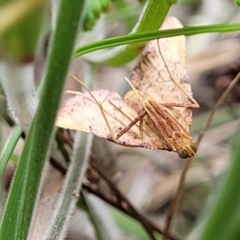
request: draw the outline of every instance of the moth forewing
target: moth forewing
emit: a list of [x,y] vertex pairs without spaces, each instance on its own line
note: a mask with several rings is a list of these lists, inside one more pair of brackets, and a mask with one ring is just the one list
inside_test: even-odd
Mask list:
[[[119,143],[122,144],[122,142],[117,140],[122,136],[122,135],[129,131],[130,135],[131,133],[134,138],[139,138],[140,133],[142,137],[142,130],[141,128],[139,134],[137,126],[133,132],[131,129],[137,122],[141,120],[141,116],[136,117],[136,113],[124,107],[124,104],[120,105],[122,106],[118,106],[120,101],[117,97],[117,105],[113,103],[114,99],[113,97],[112,101],[110,97],[109,99],[108,96],[111,92],[108,93],[102,101],[103,102],[100,102],[96,99],[92,93],[82,81],[78,79],[74,76],[72,76],[74,79],[78,81],[85,90],[89,93],[92,98],[93,99],[89,99],[90,101],[95,102],[98,106],[100,110],[111,136],[109,139]],[[108,116],[112,117],[115,120],[123,126],[118,128],[117,127],[117,132],[113,131],[111,125],[108,120]],[[108,111],[109,107],[103,107],[103,105],[105,101],[106,101],[112,105],[116,111],[118,116],[114,116]],[[128,119],[129,120],[129,124],[125,124],[126,120],[122,121],[120,120],[119,116],[122,116],[121,115]],[[76,92],[74,93],[77,94],[82,95],[82,93]],[[123,108],[124,110],[120,109]],[[67,91],[70,92],[72,91]],[[119,132],[118,134],[116,133]]]
[[[161,48],[159,42],[160,41],[162,41],[161,40],[157,41],[157,43],[158,48],[159,52],[159,53],[165,66],[166,70],[168,73],[169,77],[173,83],[177,86],[188,99],[192,104],[191,103],[191,108],[198,108],[199,106],[195,99],[191,96],[189,89],[184,89],[181,85],[171,74],[166,62],[161,50]],[[184,69],[182,69],[182,71],[187,71]],[[179,70],[178,72],[180,72]]]
[[[147,126],[143,128],[140,120],[135,123],[133,122],[138,116],[137,112],[133,109],[126,105],[122,98],[117,93],[106,90],[100,90],[90,91],[87,89],[88,91],[84,93],[69,91],[67,92],[75,94],[75,96],[69,98],[65,101],[58,114],[56,125],[60,127],[87,132],[90,132],[98,136],[125,146],[142,147],[150,148],[148,146],[154,145],[158,140],[154,133],[148,134],[149,130]],[[117,138],[117,136],[123,129],[127,129],[121,137]],[[130,128],[126,128],[132,123],[134,123]]]
[[[133,85],[139,90],[149,94],[157,103],[172,102],[170,96],[174,94],[174,99],[176,103],[186,103],[190,101],[192,107],[199,107],[197,103],[192,96],[190,85],[188,80],[188,76],[184,65],[185,63],[185,36],[178,36],[176,37],[166,38],[150,41],[145,48],[142,53],[140,61],[132,73],[130,79]],[[182,26],[176,18],[170,17],[164,23],[161,29],[178,28],[182,28]]]

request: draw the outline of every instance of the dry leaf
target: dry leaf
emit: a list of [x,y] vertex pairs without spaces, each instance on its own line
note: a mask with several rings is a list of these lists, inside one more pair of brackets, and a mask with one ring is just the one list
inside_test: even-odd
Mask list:
[[[191,88],[188,79],[187,73],[184,66],[185,60],[185,37],[182,36],[150,41],[144,49],[139,63],[133,71],[130,77],[129,83],[133,89],[126,94],[124,100],[116,93],[105,90],[98,90],[84,93],[80,93],[68,99],[58,113],[57,126],[70,129],[91,132],[98,136],[115,142],[124,146],[141,147],[153,149],[162,149],[177,152],[180,157],[184,158],[195,155],[196,148],[192,140],[189,130],[192,118],[191,107],[197,107],[197,104],[191,95]],[[176,18],[169,18],[164,24],[162,29],[173,28],[179,28],[181,25]]]

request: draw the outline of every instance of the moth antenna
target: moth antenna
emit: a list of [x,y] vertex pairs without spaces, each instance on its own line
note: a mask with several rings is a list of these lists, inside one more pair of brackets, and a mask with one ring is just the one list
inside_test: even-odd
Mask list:
[[140,100],[141,100],[141,97],[143,98],[141,95],[140,97],[140,92],[134,87],[130,80],[126,77],[125,78],[125,79],[131,87],[135,93],[136,93]]
[[[131,121],[133,120],[131,117],[133,116],[130,117],[125,113],[111,101],[109,100],[108,100],[110,104],[120,112],[127,118]],[[132,117],[134,118],[134,116]]]
[[74,90],[66,90],[63,92],[77,95],[84,95],[82,93]]
[[160,48],[159,40],[158,38],[157,43],[158,49],[165,66],[170,77],[170,78],[174,83],[183,93],[193,104],[194,105],[190,107],[194,107],[198,108],[199,106],[199,105],[194,98],[187,93],[183,88],[172,76],[170,72],[166,62]]
[[110,93],[110,91],[106,96],[102,102],[103,105],[104,103],[108,97]]
[[112,129],[107,119],[107,116],[106,115],[103,107],[102,104],[100,104],[88,88],[83,82],[73,75],[69,75],[78,82],[79,82],[79,83],[91,96],[94,100],[95,102],[98,106],[101,112],[105,122],[110,133],[114,141],[115,141],[115,137],[113,133]]

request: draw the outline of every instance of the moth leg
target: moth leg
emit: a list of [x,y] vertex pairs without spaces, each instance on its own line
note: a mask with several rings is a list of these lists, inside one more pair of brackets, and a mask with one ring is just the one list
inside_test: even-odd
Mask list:
[[[117,134],[116,139],[118,139],[124,134],[130,130],[137,122],[142,120],[145,115],[146,117],[147,113],[144,109],[144,111],[137,116],[139,117],[137,117],[127,126],[122,130],[121,131],[121,132]],[[140,126],[142,125],[140,122]]]
[[169,107],[169,108],[176,107],[192,108],[198,108],[199,106],[194,105],[196,104],[190,104],[176,103],[161,103],[162,106]]
[[[139,138],[138,134],[135,134],[137,133],[131,131],[131,127],[136,124],[137,124],[138,121],[134,121],[140,116],[134,118],[133,116],[129,116],[121,110],[121,108],[116,106],[114,103],[109,100],[109,103],[115,108],[122,114],[130,121],[130,124],[128,125],[127,125],[122,122],[117,118],[114,119],[117,121],[124,127],[118,135],[116,136],[112,136],[113,140],[117,140],[119,138],[127,132],[128,132],[134,136],[137,136]],[[131,125],[132,123],[132,126],[129,127],[129,125]],[[120,133],[120,136],[117,136],[119,135]]]
[[140,121],[140,128],[139,126],[140,130],[140,136],[143,141],[143,117]]

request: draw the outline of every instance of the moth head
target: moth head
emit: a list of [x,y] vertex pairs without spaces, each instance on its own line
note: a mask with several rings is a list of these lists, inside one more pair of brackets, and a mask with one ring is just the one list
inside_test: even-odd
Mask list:
[[197,146],[194,142],[190,142],[192,143],[186,145],[182,148],[180,148],[177,152],[180,158],[186,158],[194,156],[197,150]]

